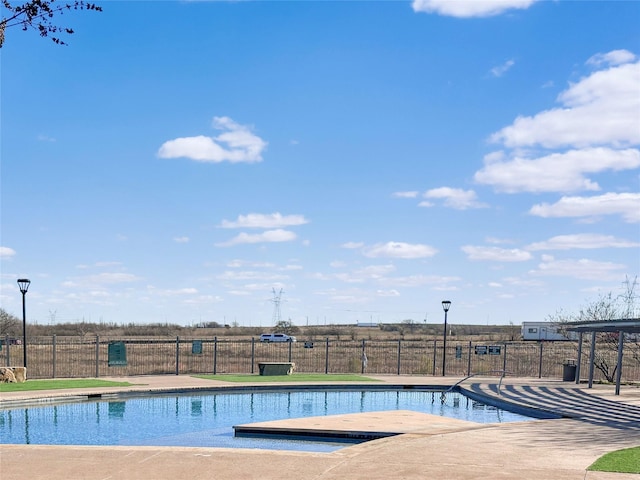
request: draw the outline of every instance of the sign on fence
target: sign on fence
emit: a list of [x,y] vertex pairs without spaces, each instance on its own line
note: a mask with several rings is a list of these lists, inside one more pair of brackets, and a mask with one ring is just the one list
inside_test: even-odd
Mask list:
[[475,346],[475,354],[478,355],[486,355],[488,351],[488,347],[486,346],[479,345]]
[[202,341],[200,340],[193,340],[192,343],[192,354],[196,355],[202,354]]
[[117,366],[127,366],[126,351],[126,347],[125,343],[120,341],[121,342],[113,342],[109,343],[108,348],[108,367]]
[[488,353],[491,355],[500,355],[501,353],[501,346],[489,346],[488,349]]

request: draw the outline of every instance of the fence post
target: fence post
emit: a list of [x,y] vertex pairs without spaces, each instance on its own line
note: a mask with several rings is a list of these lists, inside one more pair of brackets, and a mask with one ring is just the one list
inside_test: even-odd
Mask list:
[[251,366],[250,373],[252,374],[254,373],[255,353],[255,339],[253,336],[251,339]]
[[291,362],[292,360],[292,348],[293,342],[289,341],[288,350],[288,362]]
[[214,339],[214,346],[213,365],[213,375],[216,375],[217,371],[217,336],[215,336]]
[[437,375],[436,374],[436,364],[437,356],[436,358],[437,348],[437,340],[434,340],[433,343],[433,376]]
[[366,356],[365,347],[365,339],[362,339],[362,345],[361,364],[361,374],[364,374],[368,361]]
[[401,371],[401,339],[398,339],[397,361],[397,375],[400,375]]
[[616,381],[615,379],[616,384],[615,389],[615,395],[620,395],[620,386],[622,375],[622,368],[623,368],[622,364],[624,344],[625,335],[625,331],[618,331],[618,341],[617,362]]
[[542,378],[543,358],[543,342],[540,342],[539,347],[539,367],[538,378]]
[[467,376],[471,375],[471,361],[472,355],[471,357],[472,347],[472,341],[469,341],[468,348],[468,359],[467,372]]
[[10,365],[10,346],[9,337],[8,333],[5,337],[6,357],[6,366],[9,367]]
[[179,336],[177,336],[176,339],[176,361],[175,374],[178,375],[179,375],[179,347],[180,343]]
[[507,355],[507,344],[505,341],[504,346],[503,364],[502,375],[505,376],[506,376]]
[[52,378],[56,378],[56,335],[55,333],[52,337]]
[[325,374],[328,374],[329,368],[329,339],[327,336],[326,340],[325,355]]
[[99,378],[99,350],[100,342],[99,335],[96,335],[96,339],[95,360],[95,378]]

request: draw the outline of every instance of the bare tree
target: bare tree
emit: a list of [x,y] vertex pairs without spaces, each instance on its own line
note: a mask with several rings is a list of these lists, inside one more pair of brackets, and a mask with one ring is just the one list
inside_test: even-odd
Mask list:
[[288,335],[292,335],[298,333],[299,328],[293,324],[290,318],[288,321],[282,320],[278,321],[275,326],[275,331],[283,333]]
[[[562,311],[548,317],[548,320],[558,323],[563,323],[580,321],[584,322],[589,321],[605,322],[614,320],[638,318],[638,295],[637,291],[638,283],[637,276],[632,281],[627,277],[623,283],[624,289],[621,294],[615,295],[611,292],[601,296],[581,309],[578,314],[568,314]],[[610,383],[614,381],[617,368],[617,362],[611,352],[617,352],[620,339],[618,332],[603,332],[598,334],[597,343],[601,348],[595,350],[594,365]],[[640,343],[637,336],[625,342],[627,346],[627,351],[631,358],[640,363]]]
[[0,48],[2,48],[5,38],[5,32],[7,28],[18,26],[24,31],[35,30],[43,37],[48,37],[55,43],[59,45],[68,45],[58,36],[62,34],[74,34],[73,28],[59,26],[54,23],[54,18],[72,10],[102,11],[102,7],[95,4],[80,0],[62,4],[55,4],[56,0],[34,0],[18,3],[7,0],[2,0],[3,9],[5,13],[0,20]]
[[5,311],[4,309],[0,308],[0,336],[5,337],[3,336],[9,335],[13,336],[17,335],[20,330],[21,321],[15,316]]

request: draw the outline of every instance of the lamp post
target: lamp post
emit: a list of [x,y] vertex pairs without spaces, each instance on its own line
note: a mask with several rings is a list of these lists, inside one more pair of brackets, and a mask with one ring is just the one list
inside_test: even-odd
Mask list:
[[22,294],[23,318],[23,365],[26,369],[27,365],[27,353],[26,330],[26,316],[25,297],[29,287],[30,283],[30,279],[18,279],[17,281],[20,290]]
[[451,301],[446,300],[441,302],[445,313],[444,321],[443,344],[443,351],[442,372],[442,376],[445,376],[446,360],[446,350],[447,328],[447,313],[451,305]]

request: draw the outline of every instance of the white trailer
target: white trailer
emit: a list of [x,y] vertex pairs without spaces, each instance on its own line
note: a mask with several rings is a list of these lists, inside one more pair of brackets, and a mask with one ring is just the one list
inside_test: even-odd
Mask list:
[[563,331],[562,325],[550,322],[523,322],[521,331],[523,340],[544,341],[561,341],[576,340],[577,336],[576,332],[569,332]]

